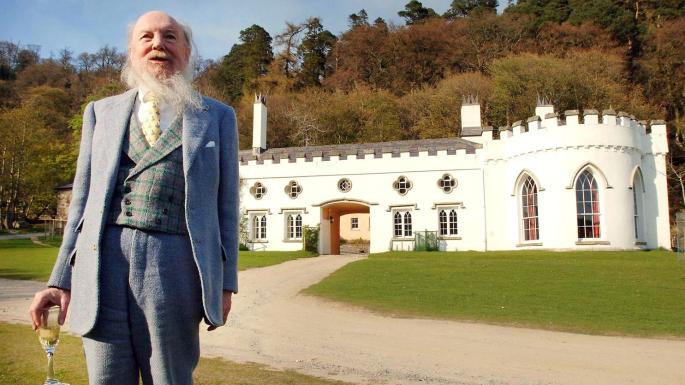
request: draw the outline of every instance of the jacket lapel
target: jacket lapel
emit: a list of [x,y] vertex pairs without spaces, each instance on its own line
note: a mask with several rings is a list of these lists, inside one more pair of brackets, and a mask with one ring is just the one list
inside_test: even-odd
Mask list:
[[183,161],[184,175],[188,180],[188,172],[198,152],[201,148],[203,141],[209,125],[209,120],[207,117],[208,106],[203,102],[203,106],[200,110],[190,109],[186,109],[183,118],[182,143],[183,143]]
[[110,99],[109,104],[102,106],[101,111],[105,112],[105,117],[98,122],[100,135],[96,134],[98,138],[98,143],[94,143],[93,148],[99,150],[92,153],[93,158],[92,163],[97,167],[104,170],[103,177],[103,185],[107,186],[105,193],[106,205],[117,177],[116,176],[122,150],[124,136],[127,131],[129,120],[134,104],[137,90],[130,90],[118,97]]

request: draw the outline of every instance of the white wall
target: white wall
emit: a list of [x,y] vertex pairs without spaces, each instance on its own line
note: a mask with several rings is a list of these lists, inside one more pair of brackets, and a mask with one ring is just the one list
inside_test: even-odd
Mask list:
[[[268,242],[254,244],[254,249],[277,250],[296,250],[302,247],[301,243],[285,241],[285,209],[302,210],[304,225],[321,225],[320,249],[324,251],[331,249],[326,235],[330,225],[322,213],[327,203],[348,200],[369,205],[372,253],[398,248],[412,248],[412,243],[393,240],[393,208],[401,206],[412,208],[413,231],[438,231],[438,211],[435,204],[458,204],[459,236],[440,243],[444,250],[511,250],[524,248],[567,249],[626,249],[670,247],[665,160],[667,149],[665,126],[658,123],[652,125],[652,133],[648,135],[644,127],[627,118],[601,117],[589,117],[583,120],[592,124],[578,124],[570,117],[567,125],[559,125],[555,117],[543,120],[532,119],[530,124],[501,134],[501,140],[491,140],[492,132],[485,132],[478,140],[484,146],[471,155],[462,150],[451,156],[442,150],[431,156],[425,151],[411,157],[407,151],[394,158],[389,152],[376,159],[372,153],[361,159],[353,155],[341,161],[336,155],[325,161],[319,156],[308,162],[302,157],[291,163],[286,159],[275,165],[267,158],[262,165],[253,160],[239,167],[243,182],[241,206],[243,210],[261,210],[268,213]],[[579,242],[576,224],[574,179],[584,165],[591,165],[599,186],[602,236],[592,242]],[[538,189],[540,240],[522,243],[519,226],[520,210],[516,180],[524,169],[535,178]],[[632,180],[637,167],[643,174],[644,186],[641,239],[634,238]],[[399,195],[393,188],[393,182],[401,175],[408,177],[414,186],[405,196]],[[459,183],[448,195],[438,187],[438,180],[445,173],[451,174]],[[283,191],[290,180],[296,180],[304,191],[294,200]],[[256,200],[248,190],[258,180],[269,189],[261,200]],[[337,182],[344,177],[352,180],[352,188],[347,194],[338,190]]]
[[[372,154],[361,160],[352,155],[344,161],[332,156],[328,162],[315,157],[311,163],[299,158],[295,163],[282,162],[274,165],[269,159],[262,164],[251,161],[246,165],[240,165],[240,173],[243,180],[242,209],[268,211],[268,242],[259,246],[269,250],[293,250],[302,246],[284,242],[285,220],[282,209],[308,208],[303,221],[308,225],[316,225],[322,222],[322,233],[327,232],[328,224],[321,220],[322,203],[334,200],[354,200],[368,203],[370,208],[371,253],[390,250],[393,238],[393,228],[392,207],[400,205],[412,205],[413,231],[427,230],[438,231],[437,211],[433,207],[434,203],[460,203],[464,205],[459,214],[460,240],[450,240],[447,244],[447,250],[480,250],[484,248],[483,204],[481,162],[477,154],[466,154],[463,150],[448,156],[446,151],[438,151],[437,155],[431,156],[424,152],[415,157],[403,152],[399,158],[393,158],[389,152],[376,160]],[[458,184],[451,194],[446,194],[437,186],[438,179],[447,172],[457,179]],[[407,176],[414,185],[404,197],[393,190],[393,182],[401,175]],[[297,180],[304,189],[297,199],[290,199],[283,190],[290,180]],[[257,180],[267,186],[267,193],[261,200],[257,200],[248,192]],[[337,183],[342,176],[352,180],[352,188],[347,194],[338,190]]]

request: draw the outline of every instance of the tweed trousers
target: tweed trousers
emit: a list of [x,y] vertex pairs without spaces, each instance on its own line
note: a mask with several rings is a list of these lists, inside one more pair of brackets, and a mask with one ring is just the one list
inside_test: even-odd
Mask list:
[[200,281],[188,236],[146,231],[131,228],[112,225],[106,227],[103,237],[100,282],[100,304],[95,328],[83,337],[83,344],[86,355],[90,385],[138,385],[141,377],[143,385],[192,385],[192,373],[199,360],[199,324],[203,315]]

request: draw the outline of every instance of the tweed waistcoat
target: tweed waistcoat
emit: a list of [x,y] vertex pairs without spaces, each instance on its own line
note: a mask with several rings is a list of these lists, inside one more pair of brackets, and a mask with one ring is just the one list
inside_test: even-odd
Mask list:
[[185,220],[185,182],[182,163],[182,117],[178,117],[164,131],[153,147],[149,146],[139,125],[136,118],[132,115],[129,121],[128,135],[125,135],[117,178],[117,183],[109,210],[108,223],[148,230],[179,234],[186,234],[188,229]]

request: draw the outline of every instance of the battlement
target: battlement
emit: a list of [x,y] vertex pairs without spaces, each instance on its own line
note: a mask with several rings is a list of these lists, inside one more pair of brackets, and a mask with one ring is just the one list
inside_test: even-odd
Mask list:
[[[662,120],[653,120],[649,122],[644,120],[639,120],[634,116],[622,111],[617,112],[610,108],[600,112],[594,109],[574,110],[568,110],[561,114],[555,112],[551,106],[544,106],[547,111],[543,116],[537,115],[515,122],[509,127],[502,127],[498,129],[500,139],[494,139],[492,133],[483,132],[478,142],[485,144],[489,142],[493,144],[499,141],[504,142],[519,142],[519,138],[527,142],[532,140],[544,145],[541,140],[551,140],[556,146],[562,143],[573,144],[597,145],[634,147],[650,153],[668,153],[666,138],[666,123]],[[540,106],[535,110],[541,110]]]
[[[590,125],[617,126],[626,127],[632,129],[641,134],[650,134],[654,130],[666,129],[664,120],[653,120],[649,122],[645,120],[638,120],[632,115],[622,112],[617,113],[612,109],[603,110],[601,114],[595,109],[585,109],[582,114],[577,110],[568,110],[561,114],[553,112],[547,113],[543,116],[533,116],[526,119],[526,121],[520,120],[515,122],[509,127],[499,127],[500,138],[514,136],[543,129],[552,129],[565,126],[569,128]],[[582,116],[583,121],[579,120]]]
[[350,160],[399,158],[411,158],[423,156],[454,155],[458,156],[473,155],[483,146],[460,138],[444,138],[440,139],[410,140],[406,141],[372,143],[280,148],[269,149],[261,153],[256,154],[248,150],[240,151],[239,158],[241,165],[283,164],[296,163],[322,162]]

